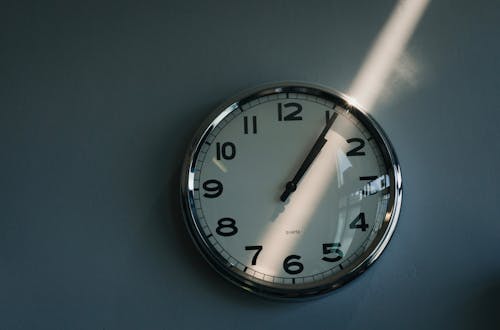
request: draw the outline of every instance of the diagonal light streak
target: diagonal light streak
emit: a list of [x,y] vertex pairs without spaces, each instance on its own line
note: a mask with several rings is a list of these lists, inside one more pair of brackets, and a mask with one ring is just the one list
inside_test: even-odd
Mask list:
[[[345,140],[331,128],[327,136],[328,141],[309,170],[304,176],[297,191],[274,222],[268,226],[261,241],[263,246],[274,246],[266,255],[261,255],[263,265],[273,265],[273,269],[261,270],[267,274],[273,275],[281,272],[283,257],[291,253],[299,238],[289,239],[280,239],[288,226],[295,228],[306,228],[312,217],[326,190],[330,185],[335,175],[342,176],[342,169],[332,166],[332,159],[336,159],[337,165],[341,158],[336,152],[344,148]],[[431,0],[401,0],[397,4],[376,40],[355,78],[349,91],[354,103],[359,103],[366,109],[371,109],[382,91],[386,81],[406,46],[425,10]]]
[[352,84],[348,94],[352,97],[368,111],[372,108],[382,91],[389,76],[393,70],[398,60],[405,49],[407,44],[430,1],[431,0],[403,0],[398,2],[390,17],[377,38],[372,48],[365,59]]

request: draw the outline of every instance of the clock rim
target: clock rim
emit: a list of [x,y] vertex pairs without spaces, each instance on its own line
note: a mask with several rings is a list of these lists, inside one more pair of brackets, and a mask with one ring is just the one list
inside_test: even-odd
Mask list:
[[[402,177],[400,165],[393,147],[386,134],[378,123],[352,98],[331,88],[317,84],[294,81],[286,81],[262,85],[242,92],[224,102],[215,109],[200,126],[194,136],[186,153],[182,168],[180,186],[180,195],[184,221],[190,235],[198,250],[211,267],[225,278],[242,289],[269,298],[283,300],[300,300],[320,296],[330,292],[346,284],[366,271],[380,256],[391,239],[398,221],[402,202]],[[317,96],[335,103],[350,112],[374,136],[381,153],[391,181],[387,211],[381,227],[367,250],[341,271],[324,279],[303,284],[279,284],[267,282],[251,276],[231,265],[215,250],[205,237],[194,215],[195,206],[193,201],[194,173],[194,162],[205,139],[212,130],[226,117],[241,105],[263,96],[284,92],[293,93],[300,93]]]

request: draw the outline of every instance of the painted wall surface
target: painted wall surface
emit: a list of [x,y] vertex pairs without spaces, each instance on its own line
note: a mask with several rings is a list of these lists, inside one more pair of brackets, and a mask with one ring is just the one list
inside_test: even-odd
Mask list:
[[460,1],[432,0],[372,112],[393,142],[402,167],[405,193],[401,217],[393,239],[379,261],[362,276],[325,298],[302,303],[278,303],[250,295],[225,282],[200,258],[184,227],[179,205],[178,184],[181,162],[192,134],[216,105],[239,91],[271,81],[297,80],[323,84],[346,92],[395,5],[395,0],[371,1],[184,1],[1,1],[0,6],[0,329],[271,329],[285,327],[289,329],[500,329],[500,201],[499,197],[500,141],[500,2],[493,0]]

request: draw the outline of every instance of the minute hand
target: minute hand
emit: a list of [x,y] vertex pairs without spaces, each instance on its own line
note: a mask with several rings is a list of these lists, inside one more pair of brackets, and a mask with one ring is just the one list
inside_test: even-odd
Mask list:
[[327,141],[325,137],[337,117],[337,113],[335,111],[327,122],[325,127],[319,136],[295,175],[292,180],[287,182],[285,187],[285,191],[281,194],[280,199],[283,203],[286,201],[290,194],[296,191],[299,182],[310,166],[316,158],[323,147]]

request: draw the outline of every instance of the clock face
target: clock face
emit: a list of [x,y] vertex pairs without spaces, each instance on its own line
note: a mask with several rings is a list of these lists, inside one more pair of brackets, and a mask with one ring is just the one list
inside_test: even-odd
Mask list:
[[248,290],[268,296],[282,298],[306,297],[327,292],[343,284],[362,272],[377,258],[389,240],[397,220],[401,198],[401,177],[394,153],[387,139],[371,118],[348,102],[348,98],[313,85],[281,84],[245,94],[221,107],[198,134],[187,157],[182,188],[187,224],[195,242],[210,264],[231,281]]

